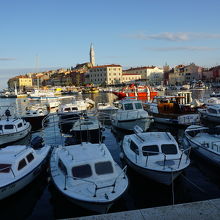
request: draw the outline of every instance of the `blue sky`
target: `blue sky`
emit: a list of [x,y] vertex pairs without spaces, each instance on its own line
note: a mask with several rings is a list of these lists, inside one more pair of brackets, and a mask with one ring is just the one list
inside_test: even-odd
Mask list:
[[[129,67],[152,65],[156,65],[161,67],[167,62],[171,67],[181,63],[186,64],[193,62],[202,66],[209,67],[220,64],[220,1],[215,0],[134,0],[20,0],[2,0],[0,10],[0,25],[1,31],[0,40],[0,88],[5,87],[7,79],[14,75],[22,74],[26,72],[33,71],[37,68],[49,69],[74,66],[78,63],[89,62],[89,48],[92,41],[96,56],[96,64],[100,65],[105,64],[121,64],[124,68]],[[36,57],[38,57],[38,66],[36,63]]]

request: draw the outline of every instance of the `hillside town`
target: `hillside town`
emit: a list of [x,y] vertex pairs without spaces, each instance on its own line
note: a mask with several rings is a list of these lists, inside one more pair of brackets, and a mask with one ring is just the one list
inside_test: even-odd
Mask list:
[[124,69],[120,64],[114,64],[96,65],[95,60],[95,54],[93,45],[90,46],[90,62],[78,64],[74,67],[57,69],[58,70],[51,70],[43,72],[32,73],[28,73],[24,75],[19,75],[9,79],[8,82],[8,89],[12,90],[16,89],[24,92],[27,90],[35,88],[64,87],[76,87],[89,85],[105,87],[110,86],[133,83],[140,81],[145,82],[146,85],[157,86],[178,86],[187,84],[189,85],[195,81],[200,81],[210,85],[217,86],[220,81],[220,65],[209,68],[205,68],[192,63],[185,65],[181,64],[171,68],[167,63],[162,67],[158,67],[153,65],[147,66],[132,67],[128,69]]

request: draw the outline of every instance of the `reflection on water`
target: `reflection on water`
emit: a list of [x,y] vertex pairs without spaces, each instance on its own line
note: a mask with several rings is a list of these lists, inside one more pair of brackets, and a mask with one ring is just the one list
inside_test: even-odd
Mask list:
[[[120,211],[167,205],[209,199],[220,197],[220,182],[214,176],[214,169],[206,165],[204,161],[202,162],[192,155],[191,164],[175,182],[173,186],[174,192],[174,197],[172,193],[172,186],[168,187],[152,181],[139,175],[132,170],[128,169],[128,176],[130,185],[126,194],[112,206],[109,212],[116,212]],[[73,204],[66,199],[58,192],[50,181],[48,185],[49,174],[45,173],[23,190],[10,198],[0,202],[0,219],[54,219],[67,218],[97,214],[84,209]],[[104,142],[110,151],[116,162],[122,167],[126,164],[120,159],[120,144],[125,134],[119,130],[113,130],[108,123],[103,133],[105,137]],[[43,136],[46,143],[64,144],[65,140],[65,135],[59,136],[59,128],[56,123],[57,118],[55,116],[54,121],[55,126],[46,126],[44,130],[34,132],[28,137],[22,140],[24,144],[29,142],[30,138],[39,135]],[[172,133],[178,141],[182,140],[184,129],[155,123],[150,126],[150,131],[168,131]],[[84,97],[92,98],[96,103],[101,102],[113,102],[116,97],[112,94],[100,93],[95,94],[88,94]],[[21,113],[29,102],[22,99],[0,99],[1,105],[10,104],[15,105]],[[209,91],[204,94],[204,91],[196,91],[192,94],[194,98],[201,98],[205,95],[208,97]],[[69,100],[61,100],[66,103]]]

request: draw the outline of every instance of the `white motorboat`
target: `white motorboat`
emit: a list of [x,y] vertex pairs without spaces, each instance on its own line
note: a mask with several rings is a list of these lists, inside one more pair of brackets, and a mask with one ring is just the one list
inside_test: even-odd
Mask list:
[[162,184],[169,185],[179,176],[184,169],[188,167],[190,163],[189,154],[189,150],[180,150],[178,145],[176,141],[172,135],[168,132],[146,132],[142,133],[142,130],[136,126],[135,129],[135,134],[128,135],[124,136],[122,146],[123,156],[127,164],[138,173]]
[[112,105],[109,103],[97,103],[97,108],[98,112],[109,114],[115,113],[118,109],[118,108],[113,105]]
[[26,109],[25,113],[22,117],[23,119],[31,124],[32,128],[33,129],[42,127],[42,121],[49,113],[46,105],[38,104],[34,104],[36,105],[31,105],[26,107]]
[[19,140],[23,138],[29,134],[31,130],[31,126],[29,122],[27,122],[23,119],[19,118],[15,116],[11,116],[10,110],[8,108],[5,112],[5,115],[2,116],[0,122],[0,145],[8,144]]
[[115,162],[105,144],[94,144],[82,142],[81,144],[62,147],[63,146],[58,147],[53,150],[50,162],[50,168],[52,180],[58,190],[72,202],[85,208],[100,213],[106,213],[115,200],[119,199],[125,192],[128,186],[128,180],[125,173],[126,167],[123,169]]
[[67,132],[69,132],[72,127],[74,122],[79,119],[83,112],[85,112],[90,108],[90,104],[86,102],[84,101],[86,100],[75,100],[71,103],[60,105],[58,110],[57,113],[59,117],[59,124],[62,131],[66,133]]
[[149,127],[150,125],[153,121],[153,117],[148,115],[148,114],[143,108],[142,102],[134,99],[124,99],[119,102],[119,108],[117,112],[111,115],[111,121],[113,126],[124,130],[133,130],[135,125],[138,125],[142,130],[146,131]]
[[207,106],[212,105],[220,104],[220,99],[217,97],[213,97],[205,99],[204,98],[203,104]]
[[36,90],[38,89],[35,90],[31,93],[29,93],[29,100],[41,101],[51,99],[55,99],[57,98],[54,93],[54,92],[46,90]]
[[98,117],[85,117],[78,119],[73,125],[72,130],[71,128],[70,132],[76,140],[76,141],[80,143],[83,142],[100,143],[102,140],[102,132],[104,129],[104,128],[100,121],[96,118]]
[[40,142],[38,136],[33,141],[31,146],[21,145],[15,145],[9,146],[5,148],[0,149],[0,200],[1,200],[17,192],[33,181],[37,177],[41,170],[43,168],[50,150],[50,146],[44,145],[40,138]]
[[98,118],[102,121],[106,121],[104,122],[111,120],[111,115],[117,112],[118,108],[112,104],[108,103],[101,102],[103,103],[97,103]]
[[199,156],[208,161],[219,168],[220,168],[220,129],[219,125],[214,128],[210,128],[201,126],[191,125],[185,131],[185,136],[191,146],[193,151]]
[[219,123],[220,121],[220,104],[215,104],[217,105],[208,105],[207,108],[204,108],[198,109],[198,111],[200,115],[200,117],[206,120],[211,121],[215,123]]

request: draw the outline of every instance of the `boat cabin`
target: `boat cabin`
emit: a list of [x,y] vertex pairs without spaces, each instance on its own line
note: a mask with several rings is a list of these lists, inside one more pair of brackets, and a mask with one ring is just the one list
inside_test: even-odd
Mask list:
[[180,151],[177,143],[173,136],[168,132],[148,132],[146,133],[139,133],[131,135],[129,135],[128,140],[127,140],[131,150],[132,151],[137,155],[144,156],[144,157],[149,156],[161,155],[163,158],[163,155],[176,155],[180,153]]
[[119,103],[118,108],[121,110],[126,110],[124,111],[131,110],[143,110],[143,106],[141,101],[135,100],[131,100],[127,99],[129,100],[124,100]]
[[[93,179],[97,179],[97,177],[100,179],[106,179],[111,178],[115,176],[115,169],[114,162],[109,152],[108,152],[100,145],[94,145],[83,143],[84,146],[80,145],[68,146],[62,150],[59,156],[58,162],[58,166],[63,175],[67,175],[73,177],[81,179],[88,178]],[[86,146],[86,150],[84,149]]]
[[14,133],[24,130],[27,124],[28,123],[24,120],[19,118],[16,119],[12,118],[13,119],[4,120],[0,120],[0,134],[10,133]]
[[193,109],[188,105],[181,104],[185,98],[184,96],[157,96],[156,98],[155,96],[152,102],[152,103],[157,105],[158,111],[160,113],[165,114],[163,113],[174,114],[178,114],[190,112],[194,112],[194,109]]
[[35,160],[36,156],[36,154],[32,148],[22,145],[20,146],[9,146],[0,150],[0,175],[5,174],[11,173],[12,175],[12,177],[16,177],[17,175],[22,174],[22,172],[26,171],[30,164]]

